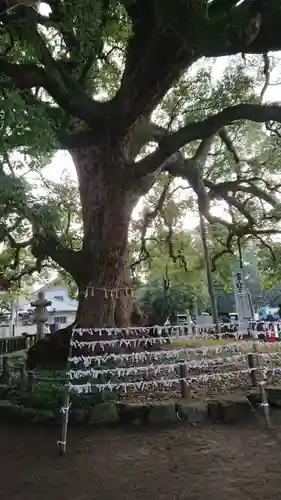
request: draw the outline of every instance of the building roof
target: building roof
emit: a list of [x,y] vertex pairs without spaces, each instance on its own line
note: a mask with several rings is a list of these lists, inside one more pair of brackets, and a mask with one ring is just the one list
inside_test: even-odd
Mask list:
[[[62,283],[53,285],[54,281],[52,281],[32,294],[32,300],[36,300],[38,291],[44,291],[45,298],[52,301],[51,305],[46,308],[50,312],[54,311],[54,312],[58,313],[76,312],[78,306],[78,302],[67,295],[64,296],[64,301],[56,299],[53,295],[53,289],[58,288],[65,289],[67,292],[67,285]],[[20,303],[19,309],[30,309],[30,301],[23,298],[21,298]]]
[[68,302],[64,301],[57,300],[52,298],[53,299],[49,299],[52,301],[52,304],[46,308],[50,312],[55,310],[57,312],[76,312],[77,308],[77,304],[72,304]]

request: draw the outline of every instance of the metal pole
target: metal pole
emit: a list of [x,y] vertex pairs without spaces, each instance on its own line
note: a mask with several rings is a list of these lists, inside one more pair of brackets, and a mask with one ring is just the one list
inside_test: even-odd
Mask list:
[[243,263],[242,251],[241,246],[240,238],[238,235],[237,239],[237,243],[239,256],[239,261],[240,269],[243,269],[244,268]]
[[14,330],[15,312],[15,302],[13,298],[11,301],[10,310],[10,314],[9,331],[9,335],[10,337],[14,336]]
[[220,333],[220,323],[218,313],[214,287],[213,281],[210,261],[207,240],[207,236],[204,218],[199,209],[200,230],[205,262],[207,278],[208,289],[211,305],[212,314],[215,327],[217,333]]

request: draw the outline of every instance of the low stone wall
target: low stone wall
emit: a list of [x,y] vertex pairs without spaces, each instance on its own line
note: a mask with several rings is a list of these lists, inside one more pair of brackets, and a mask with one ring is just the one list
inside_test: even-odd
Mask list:
[[[236,423],[249,420],[253,418],[255,414],[255,410],[247,396],[231,396],[215,398],[205,402],[183,401],[165,401],[157,403],[149,404],[115,403],[107,402],[95,405],[90,408],[78,408],[70,407],[69,418],[69,424],[96,425],[106,424],[145,425],[163,425],[178,424],[182,422],[192,425],[205,422]],[[41,409],[29,408],[17,405],[7,400],[0,400],[0,419],[7,421],[25,422],[47,424],[60,424],[61,420],[61,414],[59,408],[55,411]]]
[[[138,403],[111,401],[99,403],[87,400],[83,397],[74,399],[69,412],[69,425],[107,425],[111,424],[140,425],[166,425],[184,423],[191,425],[205,422],[236,423],[248,421],[263,411],[259,390],[255,389],[245,394],[239,393],[224,395],[220,394],[205,401],[191,399],[156,401],[152,403]],[[15,389],[2,382],[0,386],[0,420],[58,425],[61,423],[60,398],[56,402],[51,395],[52,409],[47,404],[44,410],[44,401],[35,397],[36,395],[23,390],[18,393],[26,398],[15,399]],[[266,388],[267,399],[270,406],[281,409],[281,386],[269,384]],[[28,399],[31,395],[33,399],[33,403]]]

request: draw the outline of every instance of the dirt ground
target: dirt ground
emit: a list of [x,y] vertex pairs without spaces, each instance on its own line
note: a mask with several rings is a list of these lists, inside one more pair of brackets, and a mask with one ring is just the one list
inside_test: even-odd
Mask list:
[[265,431],[263,422],[240,426],[226,427],[221,425],[190,427],[186,426],[157,430],[153,429],[139,430],[118,429],[98,430],[94,428],[70,429],[67,455],[62,458],[58,457],[56,450],[56,441],[58,437],[58,430],[49,428],[0,424],[1,463],[0,468],[0,498],[12,500],[171,500],[247,500],[262,500],[278,496],[281,492],[281,417],[274,421],[274,431]]

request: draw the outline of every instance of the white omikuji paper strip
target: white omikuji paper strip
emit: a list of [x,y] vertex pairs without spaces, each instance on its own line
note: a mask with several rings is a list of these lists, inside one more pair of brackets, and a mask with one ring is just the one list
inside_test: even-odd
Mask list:
[[183,325],[169,326],[155,326],[151,327],[138,327],[116,328],[75,328],[71,331],[73,335],[78,334],[79,336],[83,336],[83,334],[94,335],[101,335],[105,333],[110,336],[122,335],[126,335],[137,334],[141,333],[149,335],[152,331],[154,333],[157,331],[162,332],[163,330],[168,333],[170,330],[173,334],[177,334],[179,330],[184,333],[186,327],[181,326]]
[[96,384],[89,382],[82,384],[73,384],[69,381],[69,390],[80,393],[89,393],[94,390],[101,392],[105,390],[113,391],[114,390],[118,391],[122,389],[126,392],[129,390],[143,390],[148,387],[155,388],[161,387],[170,388],[175,384],[183,381],[188,387],[193,383],[204,383],[210,380],[221,380],[224,378],[229,378],[237,377],[237,375],[248,374],[257,369],[256,367],[252,369],[239,370],[232,372],[226,372],[193,376],[187,379],[183,378],[166,379],[162,378],[161,379],[145,381],[127,382],[114,383],[110,382],[101,384]]
[[156,326],[150,327],[138,327],[116,328],[75,328],[71,331],[73,335],[78,334],[79,336],[83,336],[83,334],[94,335],[101,335],[105,333],[110,336],[123,335],[139,334],[140,333],[149,335],[151,333],[155,333],[157,330],[160,333],[164,331],[168,333],[169,331],[177,335],[179,331],[183,334],[186,328],[182,325],[170,326]]
[[[141,334],[145,334],[149,336],[152,334],[157,334],[157,339],[164,338],[174,340],[183,338],[187,338],[186,329],[187,331],[187,325],[161,326],[156,325],[152,327],[144,327],[140,326],[138,327],[116,328],[75,328],[72,332],[72,337],[76,335],[82,336],[85,334],[90,335],[101,336],[104,334],[114,337],[122,335],[122,338],[134,334],[138,336]],[[194,335],[189,333],[190,338],[202,338],[215,339],[219,338],[222,339],[226,336],[230,336],[237,340],[239,339],[243,339],[244,333],[247,333],[256,335],[256,328],[247,328],[243,327],[243,329],[239,330],[239,323],[237,331],[229,331],[212,334],[209,334],[210,330],[215,329],[216,325],[201,326],[195,325],[192,327],[198,332]],[[224,324],[220,327],[230,327],[232,324]],[[264,334],[266,332],[261,330],[260,334]],[[162,336],[164,332],[166,336]],[[266,328],[268,331],[268,324]],[[154,336],[149,338],[155,338]]]
[[[148,327],[149,326],[135,326],[120,328],[115,327],[107,328],[74,328],[72,333],[78,333],[81,337],[84,333],[91,334],[99,334],[101,335],[106,332],[109,335],[126,334],[130,335],[132,333],[146,333],[148,334],[152,332],[158,331],[161,333],[163,330],[168,333],[169,331],[173,334],[179,331],[184,332],[188,328],[188,324],[180,324],[176,325],[156,325]],[[216,328],[215,324],[205,325],[192,325],[192,328],[201,331],[214,329]],[[225,328],[229,328],[233,326],[231,323],[224,323],[220,325],[221,329]],[[236,335],[234,334],[238,332],[221,332],[221,335],[231,334]],[[256,329],[251,327],[248,330],[253,331]],[[239,323],[237,323],[237,327],[239,327]]]
[[68,362],[76,364],[83,362],[85,366],[90,366],[94,362],[99,366],[110,361],[117,362],[115,361],[142,363],[146,361],[172,360],[177,360],[182,356],[194,355],[201,356],[206,356],[211,352],[218,354],[223,352],[227,353],[238,352],[248,347],[246,343],[241,343],[237,344],[225,344],[218,346],[204,346],[196,348],[180,348],[163,351],[144,351],[140,352],[111,354],[107,353],[103,355],[89,356],[91,355],[82,355],[70,357]]
[[[185,330],[187,329],[187,326],[180,325],[168,326],[156,326],[150,327],[140,327],[114,328],[76,328],[72,330],[72,335],[76,335],[83,336],[84,334],[91,335],[98,335],[100,336],[106,333],[109,336],[126,335],[128,336],[134,334],[146,334],[148,335],[158,333],[160,337],[163,332],[167,333],[167,337],[171,337],[176,336],[177,338],[183,334],[185,334],[184,337],[186,338]],[[213,336],[203,330],[211,329],[215,326],[211,325],[211,326],[207,328],[203,327],[195,326],[196,329],[200,331],[199,337],[206,337],[210,338]],[[222,332],[218,334],[214,335],[215,339],[218,335],[223,338],[225,335],[236,337],[240,336],[240,334],[237,330],[236,332]]]
[[[177,365],[184,364],[188,367],[193,368],[206,367],[229,361],[233,362],[238,360],[245,361],[245,357],[242,353],[234,356],[229,356],[217,358],[210,358],[212,359],[204,358],[199,360],[193,359],[195,360],[180,360],[176,363]],[[76,365],[80,363],[80,364],[84,364],[85,368],[87,368],[91,365],[90,361],[96,362],[95,356],[83,357],[79,357],[69,358],[70,362]],[[156,369],[160,366],[168,366],[174,363],[169,363],[163,364],[147,365],[150,366],[155,366]],[[108,369],[98,369],[99,373],[104,373],[108,371]],[[140,367],[138,363],[135,367],[140,369],[140,371],[144,369],[146,365]],[[120,370],[127,369],[121,366]],[[148,361],[145,358],[144,361]],[[102,366],[100,363],[98,366]],[[72,370],[75,371],[75,368]],[[163,359],[160,360],[163,361]]]
[[[236,363],[246,363],[245,355],[239,354],[239,355],[208,359],[184,361],[180,361],[176,363],[155,364],[141,366],[119,367],[115,368],[101,369],[89,368],[91,369],[70,369],[67,374],[71,380],[86,377],[90,377],[95,379],[102,375],[108,375],[120,377],[123,377],[127,375],[135,375],[139,373],[147,373],[152,372],[156,375],[161,373],[162,370],[166,370],[169,373],[175,372],[180,366],[184,365],[187,370],[207,368],[210,367],[214,368],[216,365],[221,368],[232,367]],[[275,353],[261,353],[260,357],[264,359],[269,359],[278,358]]]
[[[155,330],[162,330],[174,332],[177,330],[185,331],[188,327],[187,322],[186,324],[172,325],[155,325],[150,327],[144,326],[135,326],[124,328],[118,328],[114,327],[110,328],[76,328],[72,331],[82,336],[84,332],[90,334],[101,334],[105,332],[110,335],[114,335],[122,333],[127,332],[128,335],[132,333],[144,332],[148,333],[151,332],[155,332]],[[245,328],[245,323],[240,324],[239,322],[235,323],[238,330],[241,325],[242,327],[240,331],[256,331],[258,323],[263,323],[267,330],[273,322],[259,322],[249,321],[249,328]],[[211,323],[208,325],[192,325],[192,328],[203,333],[207,330],[215,329],[216,325]],[[222,323],[220,325],[221,329],[225,328],[229,328],[233,327],[233,323]],[[222,332],[221,335],[229,334],[233,333],[234,335],[239,332]],[[281,327],[281,322],[275,322],[274,324]],[[263,331],[258,332],[263,334]]]
[[135,375],[139,373],[145,373],[154,372],[154,374],[160,374],[162,370],[166,370],[169,373],[175,372],[180,366],[185,366],[187,370],[199,368],[209,367],[217,365],[221,368],[233,366],[233,364],[238,362],[245,363],[246,361],[244,356],[238,355],[240,356],[236,356],[225,358],[217,358],[212,360],[190,361],[180,361],[176,363],[154,364],[142,366],[136,366],[112,368],[97,370],[93,368],[89,369],[68,370],[67,375],[72,379],[77,379],[83,377],[89,376],[95,379],[96,378],[102,375],[110,375],[119,377],[123,377],[127,375]]
[[[92,350],[95,350],[96,346],[103,348],[106,346],[111,346],[113,347],[117,345],[120,347],[132,347],[136,348],[142,346],[146,346],[157,343],[161,343],[164,344],[168,342],[172,342],[176,340],[182,340],[186,341],[188,337],[184,336],[175,337],[177,336],[164,337],[162,336],[160,337],[148,337],[128,338],[110,339],[102,340],[90,341],[71,339],[70,344],[73,347],[80,348],[87,347]],[[207,338],[211,338],[210,336]]]

